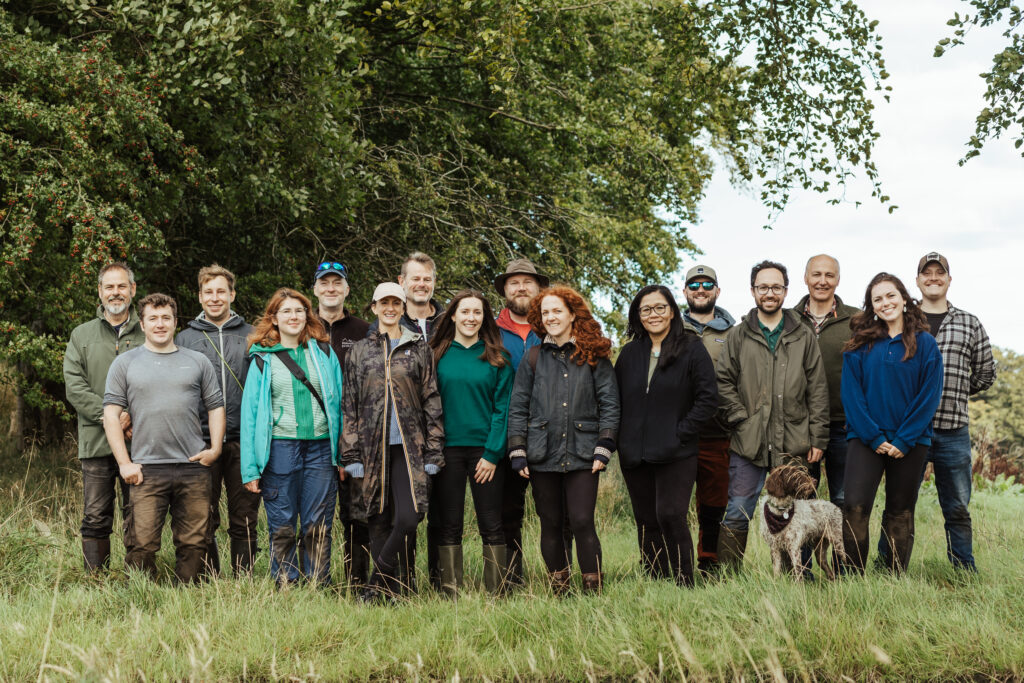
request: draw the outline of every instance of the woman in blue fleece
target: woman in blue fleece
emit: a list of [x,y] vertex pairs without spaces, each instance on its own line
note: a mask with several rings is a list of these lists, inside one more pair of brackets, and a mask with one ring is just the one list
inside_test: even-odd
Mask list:
[[885,508],[882,526],[893,550],[889,569],[902,573],[909,561],[914,541],[914,512],[932,433],[931,423],[941,395],[943,372],[941,356],[924,315],[897,276],[881,272],[868,283],[863,310],[851,319],[852,336],[843,355],[841,395],[847,421],[849,447],[845,472],[844,541],[849,566],[863,573],[868,548],[870,515],[881,478],[885,475]]

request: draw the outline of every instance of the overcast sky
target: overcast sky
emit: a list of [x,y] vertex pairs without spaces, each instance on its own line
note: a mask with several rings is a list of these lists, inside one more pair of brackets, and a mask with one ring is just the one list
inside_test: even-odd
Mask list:
[[994,344],[1024,352],[1024,317],[1004,306],[1015,300],[1024,272],[1024,160],[1007,139],[990,142],[981,154],[962,167],[957,163],[966,151],[964,143],[974,132],[974,117],[983,106],[984,81],[977,75],[989,68],[992,55],[1005,44],[998,32],[971,32],[966,45],[957,47],[938,60],[932,56],[935,43],[952,30],[944,24],[955,12],[965,12],[965,2],[944,0],[860,0],[868,16],[879,20],[892,95],[890,104],[881,101],[874,113],[880,136],[874,155],[886,192],[899,207],[891,216],[862,185],[854,190],[863,204],[830,206],[820,194],[796,192],[791,203],[769,231],[762,230],[767,215],[753,191],[734,188],[723,171],[713,182],[702,208],[702,222],[688,233],[705,255],[685,259],[681,272],[700,261],[716,268],[723,291],[719,302],[737,318],[753,306],[749,290],[749,268],[764,257],[783,262],[791,270],[791,285],[786,304],[791,306],[807,291],[802,279],[806,258],[821,251],[835,255],[842,265],[838,295],[852,305],[861,306],[867,281],[881,269],[901,277],[913,296],[920,297],[914,282],[917,261],[926,251],[937,250],[949,258],[951,279],[950,302],[979,316]]

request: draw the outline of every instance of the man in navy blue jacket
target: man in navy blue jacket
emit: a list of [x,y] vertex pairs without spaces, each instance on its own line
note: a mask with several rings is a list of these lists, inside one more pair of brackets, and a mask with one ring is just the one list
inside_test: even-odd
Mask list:
[[[527,313],[532,299],[549,284],[548,278],[538,272],[533,263],[526,259],[516,259],[508,263],[505,273],[494,279],[494,286],[498,293],[506,299],[506,306],[500,312],[496,321],[501,333],[503,345],[510,355],[513,368],[518,370],[519,365],[530,348],[539,345],[541,340],[527,321]],[[500,466],[507,468],[502,505],[502,524],[505,538],[508,563],[508,573],[507,580],[510,584],[521,585],[523,581],[522,570],[522,528],[526,489],[530,480],[519,476],[514,476],[509,466],[508,458],[503,458]]]

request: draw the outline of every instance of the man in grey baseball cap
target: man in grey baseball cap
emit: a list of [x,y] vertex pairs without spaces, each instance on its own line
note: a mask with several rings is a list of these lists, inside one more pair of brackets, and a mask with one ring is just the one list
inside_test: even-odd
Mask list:
[[[969,396],[987,389],[995,382],[994,360],[987,333],[977,317],[952,305],[946,297],[951,283],[948,258],[932,250],[919,259],[916,283],[922,295],[921,306],[941,352],[943,363],[943,388],[939,406],[932,423],[933,434],[927,460],[932,463],[938,500],[944,519],[948,558],[955,568],[977,571],[973,550],[972,523],[968,507],[971,495],[972,465],[968,407]],[[887,565],[889,550],[887,542],[880,536],[879,559]]]

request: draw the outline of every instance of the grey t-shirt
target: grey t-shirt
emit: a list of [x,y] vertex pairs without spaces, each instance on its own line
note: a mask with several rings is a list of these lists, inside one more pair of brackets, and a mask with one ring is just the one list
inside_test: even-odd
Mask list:
[[222,406],[223,400],[212,363],[201,353],[181,347],[170,353],[156,353],[145,347],[138,347],[117,357],[112,364],[106,379],[104,405],[117,405],[127,409],[131,417],[133,432],[131,456],[133,462],[141,464],[163,464],[188,463],[190,458],[206,448],[199,412],[200,399],[209,411]]

